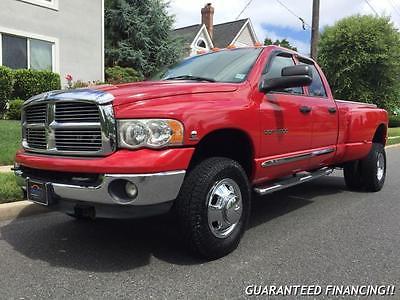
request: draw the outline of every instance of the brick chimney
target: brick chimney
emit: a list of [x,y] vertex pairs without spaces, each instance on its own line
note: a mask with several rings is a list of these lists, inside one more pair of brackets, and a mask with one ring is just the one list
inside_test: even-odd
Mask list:
[[211,3],[207,3],[204,8],[201,9],[202,19],[202,24],[206,24],[205,25],[211,38],[212,40],[213,38],[213,22],[214,12],[214,8]]

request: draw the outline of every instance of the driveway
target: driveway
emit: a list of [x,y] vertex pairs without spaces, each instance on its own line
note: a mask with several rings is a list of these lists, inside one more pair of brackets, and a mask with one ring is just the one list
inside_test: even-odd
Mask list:
[[184,251],[175,224],[165,217],[140,220],[97,220],[93,222],[78,222],[59,213],[54,213],[0,223],[0,299],[84,298],[107,299],[122,298],[131,299],[166,298],[170,299],[185,298],[245,298],[245,287],[250,284],[267,285],[315,284],[320,285],[398,285],[395,298],[399,296],[400,284],[400,148],[388,149],[389,166],[387,182],[383,191],[375,194],[350,192],[346,188],[340,171],[326,178],[265,197],[254,200],[251,224],[238,249],[230,255],[222,259],[210,262],[194,259]]

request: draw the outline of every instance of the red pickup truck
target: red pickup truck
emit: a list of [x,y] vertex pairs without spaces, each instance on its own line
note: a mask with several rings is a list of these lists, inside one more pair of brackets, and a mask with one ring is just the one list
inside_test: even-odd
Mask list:
[[375,192],[383,188],[386,172],[386,159],[385,150],[388,122],[387,112],[370,104],[335,100],[323,72],[313,60],[286,49],[274,46],[223,50],[190,58],[168,69],[160,76],[161,80],[87,89],[53,91],[29,99],[23,107],[22,120],[23,133],[22,148],[16,155],[15,172],[29,199],[78,218],[111,217],[143,217],[172,211],[179,222],[183,238],[194,252],[210,259],[220,257],[234,250],[239,243],[249,218],[252,192],[263,195],[328,175],[336,168],[343,168],[345,182],[349,188]]

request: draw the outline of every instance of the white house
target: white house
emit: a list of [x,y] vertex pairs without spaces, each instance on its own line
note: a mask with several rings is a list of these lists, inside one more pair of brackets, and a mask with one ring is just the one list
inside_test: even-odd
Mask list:
[[253,27],[250,19],[244,19],[215,25],[213,24],[214,10],[210,2],[201,10],[202,19],[202,23],[181,28],[177,28],[172,32],[173,36],[183,39],[183,40],[187,49],[187,55],[195,55],[202,51],[208,51],[214,48],[225,48],[231,45],[239,47],[253,46],[258,43],[258,39]]
[[85,81],[104,81],[104,0],[0,0],[0,64],[15,69],[30,69],[49,70],[59,73],[63,81],[66,74],[71,74],[73,78]]

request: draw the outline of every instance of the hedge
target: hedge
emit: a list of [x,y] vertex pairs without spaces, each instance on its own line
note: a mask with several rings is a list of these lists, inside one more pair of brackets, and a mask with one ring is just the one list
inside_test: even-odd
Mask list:
[[25,100],[19,99],[14,99],[9,101],[9,107],[6,113],[6,119],[11,120],[20,120],[21,118],[21,111],[24,101]]
[[139,72],[132,68],[127,67],[113,66],[115,67],[110,67],[106,68],[105,73],[105,75],[107,83],[114,84],[136,82],[140,81],[144,79],[143,75]]
[[6,67],[0,66],[0,116],[5,112],[7,101],[10,100],[12,94],[13,88],[13,82],[14,74],[13,70],[10,69]]
[[14,71],[14,90],[11,98],[18,98],[26,100],[35,95],[45,92],[53,90],[57,90],[61,89],[61,83],[59,74],[54,73],[49,71],[41,71],[33,70],[22,69]]
[[393,128],[396,127],[400,127],[400,115],[396,116],[393,116],[393,115],[389,117],[389,127]]

